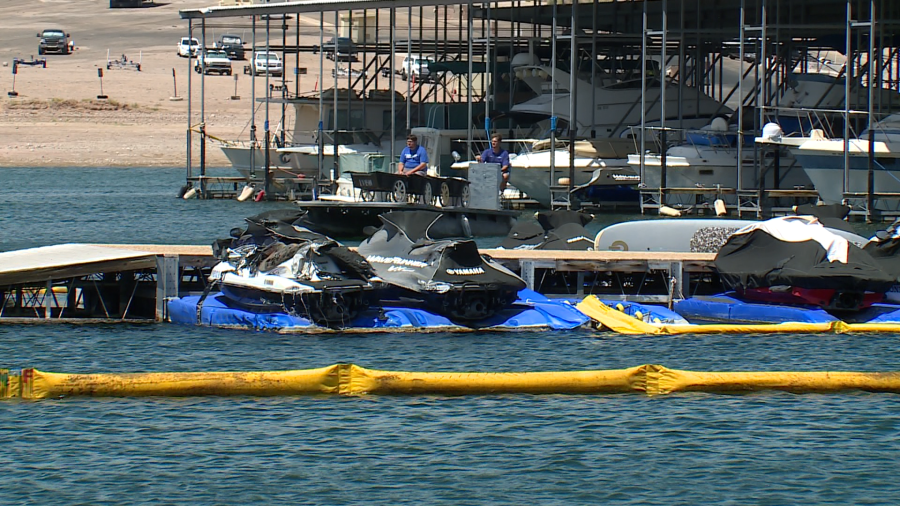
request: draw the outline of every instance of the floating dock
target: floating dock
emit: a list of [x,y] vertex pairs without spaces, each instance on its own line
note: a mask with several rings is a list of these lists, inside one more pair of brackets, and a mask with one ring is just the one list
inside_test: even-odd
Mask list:
[[[165,321],[167,299],[202,293],[206,287],[209,270],[217,261],[210,246],[64,244],[0,253],[0,295],[4,299],[0,311],[0,323],[112,321]],[[583,297],[590,294],[602,294],[605,299],[663,303],[702,289],[712,278],[714,253],[671,253],[612,251],[539,251],[490,249],[481,251],[520,273],[529,288],[553,297]]]

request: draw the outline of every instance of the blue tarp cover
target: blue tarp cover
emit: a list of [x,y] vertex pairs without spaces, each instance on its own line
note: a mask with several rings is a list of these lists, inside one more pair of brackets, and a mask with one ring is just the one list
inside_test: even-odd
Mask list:
[[[518,328],[573,329],[587,323],[591,319],[566,302],[552,300],[536,292],[527,289],[519,292],[519,299],[509,308],[490,318],[468,327],[455,323],[447,318],[419,308],[405,307],[373,308],[363,313],[348,325],[345,329],[463,329],[470,328],[495,329]],[[203,302],[199,325],[226,327],[241,327],[253,329],[282,331],[287,330],[321,329],[305,318],[281,313],[257,313],[229,305],[229,300],[220,293],[213,293]],[[174,323],[197,324],[196,310],[199,296],[187,296],[168,301],[169,320]]]
[[812,306],[791,306],[745,302],[728,294],[721,294],[713,296],[699,296],[674,302],[674,310],[693,323],[715,322],[720,323],[774,323],[793,322],[820,323],[837,321],[839,319],[820,308]]

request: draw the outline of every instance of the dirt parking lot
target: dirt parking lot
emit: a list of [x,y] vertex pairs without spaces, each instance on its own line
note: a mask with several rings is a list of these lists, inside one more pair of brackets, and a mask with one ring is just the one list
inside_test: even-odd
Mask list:
[[[173,0],[138,9],[109,9],[107,0],[6,0],[0,4],[0,63],[0,167],[27,166],[184,166],[187,128],[200,122],[201,81],[199,74],[191,72],[189,59],[176,56],[176,45],[181,37],[187,35],[188,23],[179,17],[178,10],[215,5],[209,0]],[[242,72],[247,60],[233,62],[234,77],[214,75],[207,76],[202,87],[207,133],[225,139],[249,138],[252,78]],[[72,54],[38,56],[38,32],[48,28],[62,28],[70,34],[76,49]],[[289,90],[310,91],[318,85],[319,56],[304,52],[298,61],[290,54],[285,66],[289,74],[295,65],[309,70],[299,83],[288,83]],[[311,45],[319,43],[319,20],[317,15],[299,17],[299,34],[296,19],[289,22],[288,41]],[[206,35],[209,44],[225,32],[238,34],[251,39],[250,18],[234,18],[208,23]],[[229,166],[213,142],[207,152],[210,166]],[[12,73],[14,57],[28,61],[46,57],[46,68],[19,64],[17,75]],[[107,67],[108,57],[112,60],[140,62],[140,71],[130,64]],[[257,98],[263,96],[265,76],[255,77]],[[280,117],[280,107],[271,105],[272,129]],[[192,111],[188,120],[188,75],[191,79]],[[330,87],[331,68],[326,67],[326,88]],[[264,40],[265,32],[258,25],[257,40]],[[194,164],[198,163],[199,145],[194,145]],[[333,25],[326,23],[326,38],[333,32]],[[259,111],[257,118],[258,130],[263,127]],[[101,90],[108,100],[97,100]],[[7,96],[13,90],[19,95],[14,98]],[[407,86],[397,80],[398,90]],[[200,29],[193,30],[200,39]]]

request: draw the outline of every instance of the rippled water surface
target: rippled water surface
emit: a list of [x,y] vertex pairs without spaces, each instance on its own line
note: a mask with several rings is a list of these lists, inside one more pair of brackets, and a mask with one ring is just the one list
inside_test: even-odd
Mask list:
[[[900,396],[862,393],[828,395],[769,393],[733,396],[692,393],[649,398],[641,395],[583,396],[547,395],[372,397],[185,398],[69,399],[0,402],[0,446],[5,463],[0,490],[1,504],[699,504],[896,504],[898,496]],[[651,363],[691,370],[899,370],[895,335],[810,335],[627,337],[589,331],[443,334],[290,335],[154,324],[85,326],[59,325],[0,326],[0,366],[72,373],[305,369],[350,362],[373,369],[435,371],[515,371],[613,369]],[[265,207],[285,205],[175,199],[185,173],[179,169],[47,169],[0,169],[1,251],[66,242],[207,244]]]

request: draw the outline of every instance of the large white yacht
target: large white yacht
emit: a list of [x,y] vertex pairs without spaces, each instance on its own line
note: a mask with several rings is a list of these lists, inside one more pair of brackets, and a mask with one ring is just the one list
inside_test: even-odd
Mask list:
[[[842,203],[845,186],[845,148],[849,159],[849,169],[846,175],[846,192],[865,193],[867,189],[867,177],[870,149],[869,130],[867,129],[857,138],[847,140],[827,138],[819,131],[808,137],[791,140],[789,144],[782,140],[818,190],[820,198],[826,204]],[[871,145],[873,155],[874,192],[879,193],[900,193],[900,114],[893,114],[875,123],[871,131],[873,138]],[[900,199],[876,199],[874,208],[885,211],[900,211]],[[848,203],[855,206],[862,206],[866,198],[851,198]]]
[[[510,110],[510,116],[526,122],[536,122],[554,115],[563,123],[576,125],[576,136],[580,138],[615,138],[628,133],[630,128],[641,123],[641,97],[643,76],[639,68],[628,68],[623,62],[619,71],[611,72],[594,64],[594,71],[586,70],[578,72],[575,82],[575,96],[577,115],[573,118],[570,109],[571,86],[569,72],[543,61],[531,53],[519,53],[512,58],[511,67],[516,78],[527,85],[538,96],[514,105]],[[699,128],[709,122],[712,117],[721,114],[729,115],[732,111],[695,87],[685,85],[666,77],[665,114],[667,126],[683,128]],[[649,124],[659,124],[661,117],[661,73],[653,61],[649,61],[646,72],[645,121]],[[592,62],[579,62],[579,68],[590,67]]]

